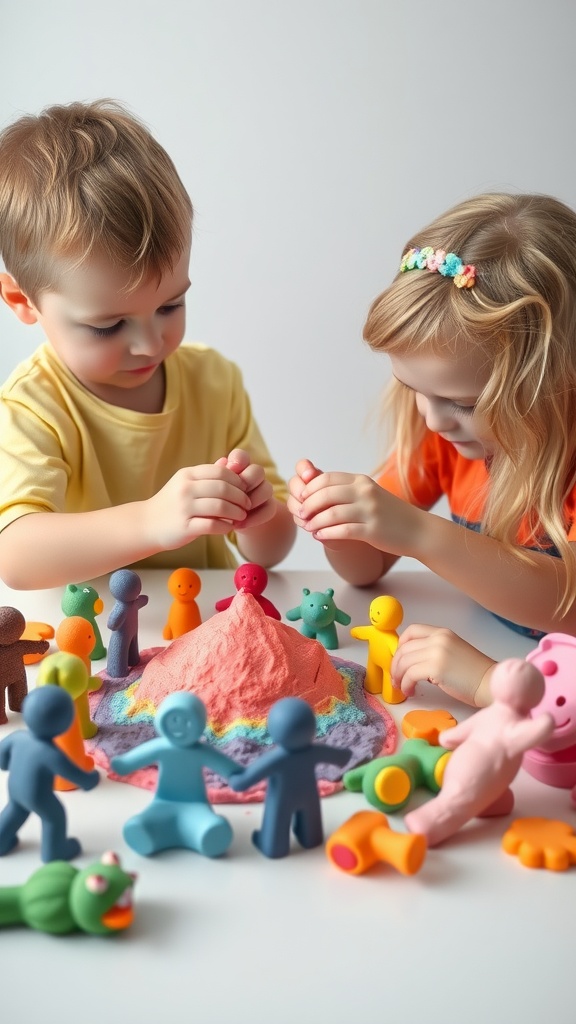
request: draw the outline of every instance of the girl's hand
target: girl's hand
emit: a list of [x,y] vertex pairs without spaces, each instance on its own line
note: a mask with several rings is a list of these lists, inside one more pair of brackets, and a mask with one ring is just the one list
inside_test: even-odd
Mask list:
[[184,468],[177,471],[157,494],[142,503],[144,530],[153,547],[162,550],[176,549],[203,535],[225,534],[244,525],[252,509],[252,503],[245,483],[237,473],[219,463]]
[[276,505],[274,497],[272,484],[266,478],[264,469],[259,465],[251,462],[249,453],[241,449],[234,449],[228,456],[217,460],[216,465],[223,465],[238,475],[244,486],[251,505],[250,511],[243,521],[233,524],[236,530],[244,530],[261,525],[273,518],[276,512]]
[[447,628],[412,623],[401,633],[397,650],[392,660],[391,671],[392,682],[407,696],[413,695],[417,682],[425,680],[437,686],[450,696],[472,706],[483,706],[489,702],[488,681],[495,662]]
[[[309,459],[303,459],[296,464],[296,474],[289,482],[289,495],[287,506],[292,515],[296,525],[308,531],[307,522],[300,517],[303,499],[303,494],[307,484],[314,479],[323,475],[322,471],[315,466]],[[314,538],[322,542],[324,547],[330,550],[337,551],[347,547],[347,543],[336,540],[330,541],[313,533]]]
[[[306,461],[297,465],[297,474],[290,482],[291,497],[288,505],[297,523],[319,540],[328,545],[335,541],[362,541],[389,553],[399,555],[409,552],[410,530],[417,528],[414,519],[419,511],[383,489],[369,476],[334,472],[322,473]],[[317,473],[304,483],[302,472],[309,477],[312,472]]]

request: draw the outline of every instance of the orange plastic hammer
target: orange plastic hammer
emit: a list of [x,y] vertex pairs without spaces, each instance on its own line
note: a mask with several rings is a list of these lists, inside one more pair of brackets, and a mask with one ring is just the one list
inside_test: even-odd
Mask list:
[[330,836],[326,844],[326,853],[335,866],[349,874],[362,874],[378,862],[387,862],[405,875],[415,874],[420,868],[425,858],[427,846],[424,836],[417,834],[407,834],[395,832],[390,828],[386,815],[377,811],[365,810],[355,814]]

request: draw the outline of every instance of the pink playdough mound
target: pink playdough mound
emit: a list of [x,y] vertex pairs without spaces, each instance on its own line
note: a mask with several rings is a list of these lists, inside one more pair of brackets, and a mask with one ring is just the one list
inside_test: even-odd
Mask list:
[[[109,771],[109,759],[152,737],[155,711],[169,693],[187,689],[203,699],[209,718],[204,738],[241,764],[247,764],[271,746],[265,722],[272,704],[284,696],[298,696],[310,703],[317,717],[317,739],[352,750],[352,756],[344,768],[320,764],[318,771],[320,793],[326,795],[342,788],[340,780],[344,772],[358,764],[395,750],[397,735],[395,723],[378,699],[363,689],[364,669],[359,665],[329,656],[321,643],[303,636],[297,629],[267,616],[251,594],[239,592],[228,608],[165,647],[144,652],[140,663],[125,680],[112,680],[102,671],[103,687],[91,696],[92,716],[99,726],[99,733],[86,745],[98,765],[105,768],[112,778],[120,778]],[[262,800],[265,790],[265,782],[244,793],[234,793],[219,776],[206,772],[208,794],[211,802],[238,802]],[[120,779],[148,789],[155,789],[157,768],[151,766]]]

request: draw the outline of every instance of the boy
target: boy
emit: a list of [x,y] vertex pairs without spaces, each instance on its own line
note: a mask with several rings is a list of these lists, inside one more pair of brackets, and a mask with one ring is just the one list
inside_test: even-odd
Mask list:
[[286,490],[257,427],[237,366],[200,344],[182,346],[193,208],[170,158],[142,124],[114,102],[49,107],[39,117],[24,117],[0,133],[0,252],[7,272],[0,274],[0,295],[23,323],[40,323],[48,341],[14,371],[0,392],[0,576],[15,589],[52,587],[105,574],[127,564],[161,567],[233,567],[235,562],[223,535],[235,541],[243,558],[269,567],[284,558],[294,541],[294,526],[285,504]]

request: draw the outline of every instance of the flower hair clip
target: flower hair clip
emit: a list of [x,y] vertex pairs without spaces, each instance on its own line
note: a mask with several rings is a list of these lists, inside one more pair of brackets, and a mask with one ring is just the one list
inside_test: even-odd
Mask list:
[[422,248],[413,248],[404,253],[400,265],[400,271],[404,272],[415,269],[422,270],[426,269],[432,272],[437,272],[446,277],[452,278],[457,288],[473,288],[476,281],[476,271],[474,265],[464,265],[462,260],[455,253],[447,253],[441,249],[434,250],[430,245]]

